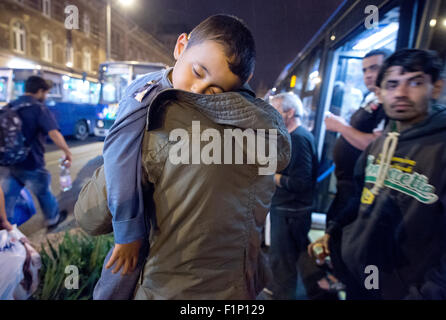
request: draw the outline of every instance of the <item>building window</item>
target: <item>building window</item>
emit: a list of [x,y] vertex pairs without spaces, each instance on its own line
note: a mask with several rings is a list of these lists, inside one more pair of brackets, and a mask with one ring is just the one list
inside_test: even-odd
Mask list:
[[89,72],[91,71],[91,53],[90,49],[84,49],[83,52],[83,67],[84,71]]
[[43,15],[48,16],[46,17],[51,17],[51,0],[42,0],[42,5]]
[[19,22],[16,22],[13,26],[12,31],[13,29],[13,35],[12,40],[13,38],[13,50],[18,53],[24,54],[26,50],[26,32],[25,28],[23,24]]
[[53,42],[49,34],[48,33],[44,33],[42,39],[42,45],[43,51],[42,58],[43,60],[48,62],[52,62],[53,58]]
[[84,30],[85,33],[88,37],[90,34],[91,28],[90,19],[88,15],[86,14],[84,14],[84,22],[83,20]]
[[70,68],[73,68],[74,64],[74,50],[72,46],[70,45],[68,45],[66,49],[66,66]]

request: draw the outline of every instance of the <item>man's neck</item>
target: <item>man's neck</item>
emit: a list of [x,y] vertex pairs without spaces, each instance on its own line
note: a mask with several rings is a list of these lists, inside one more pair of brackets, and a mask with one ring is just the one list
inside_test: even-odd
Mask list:
[[296,117],[294,117],[288,122],[287,127],[288,132],[290,133],[297,129],[301,124],[300,121],[300,119]]
[[24,96],[28,96],[33,98],[37,100],[36,95],[32,93],[26,92],[25,91]]
[[406,130],[427,119],[430,113],[431,108],[429,107],[428,111],[424,116],[420,116],[419,118],[411,120],[412,121],[396,121],[397,130],[398,132],[402,132]]

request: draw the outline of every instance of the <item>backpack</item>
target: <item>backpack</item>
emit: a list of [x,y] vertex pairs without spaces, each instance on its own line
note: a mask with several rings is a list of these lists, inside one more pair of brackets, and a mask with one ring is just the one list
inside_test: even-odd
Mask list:
[[26,144],[25,137],[22,132],[22,122],[16,110],[26,106],[30,106],[30,104],[22,104],[15,106],[9,104],[0,109],[0,166],[11,166],[24,161],[29,153],[30,147]]

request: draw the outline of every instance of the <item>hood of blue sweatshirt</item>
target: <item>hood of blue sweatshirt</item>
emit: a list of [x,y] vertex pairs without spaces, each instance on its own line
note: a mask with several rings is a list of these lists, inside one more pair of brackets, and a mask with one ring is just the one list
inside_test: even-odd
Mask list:
[[[350,273],[372,298],[392,299],[415,298],[442,299],[446,297],[446,108],[438,105],[432,105],[428,118],[395,136],[391,131],[391,124],[387,127],[382,136],[369,146],[358,161],[356,169],[357,179],[363,182],[357,196],[359,207],[357,217],[354,222],[344,228],[342,243],[342,257]],[[376,288],[368,290],[366,284],[370,279],[370,266],[375,266],[379,276],[379,283]],[[380,181],[382,186],[376,188]]]

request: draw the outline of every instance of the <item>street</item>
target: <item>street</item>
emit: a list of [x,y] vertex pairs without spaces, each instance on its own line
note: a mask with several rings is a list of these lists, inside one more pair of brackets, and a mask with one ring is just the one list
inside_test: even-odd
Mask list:
[[[103,163],[102,154],[103,142],[94,137],[90,137],[83,141],[67,139],[67,142],[73,155],[73,162],[70,170],[72,181],[72,189],[66,192],[60,191],[59,176],[60,171],[59,166],[59,159],[64,155],[54,144],[47,144],[45,147],[46,151],[45,156],[46,168],[51,173],[52,179],[51,188],[58,201],[60,210],[68,210],[68,216],[66,220],[52,232],[56,232],[76,226],[75,223],[73,212],[75,202],[83,185],[92,175],[95,169],[99,167]],[[44,219],[42,214],[36,197],[32,195],[37,212],[32,218],[18,228],[33,242],[40,242],[40,240],[47,232],[44,223]],[[7,168],[0,166],[0,176],[4,177],[7,172]]]

